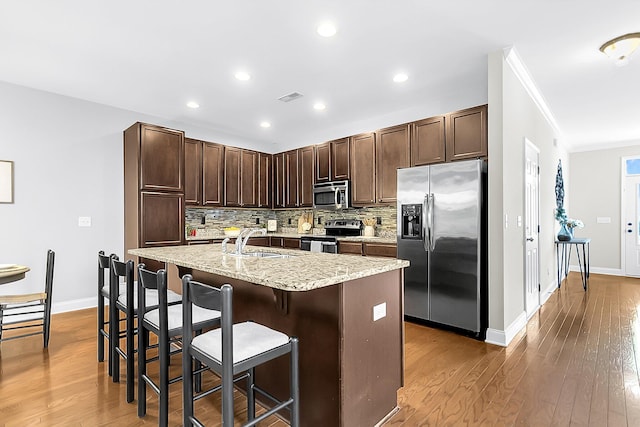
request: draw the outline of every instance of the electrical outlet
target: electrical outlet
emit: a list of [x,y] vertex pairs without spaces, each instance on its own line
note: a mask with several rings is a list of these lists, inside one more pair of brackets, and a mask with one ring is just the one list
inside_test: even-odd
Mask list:
[[320,225],[322,224],[322,218],[320,215],[317,219],[317,224]]
[[292,219],[290,218],[288,218],[288,225],[291,225],[292,223]]
[[78,226],[81,227],[91,227],[91,217],[78,217]]
[[201,218],[201,225],[205,225],[206,223],[206,217],[204,214]]
[[256,224],[260,224],[260,218],[256,218]]
[[380,217],[376,217],[377,226],[378,225],[382,225],[382,218]]
[[373,321],[376,321],[382,318],[386,317],[386,303],[382,303],[373,307]]

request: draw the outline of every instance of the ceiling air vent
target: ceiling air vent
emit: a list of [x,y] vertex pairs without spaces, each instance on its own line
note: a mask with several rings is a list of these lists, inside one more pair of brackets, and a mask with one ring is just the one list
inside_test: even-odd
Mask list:
[[287,103],[285,102],[290,102],[300,98],[304,96],[300,93],[296,92],[292,92],[292,93],[287,94],[278,98],[278,100]]

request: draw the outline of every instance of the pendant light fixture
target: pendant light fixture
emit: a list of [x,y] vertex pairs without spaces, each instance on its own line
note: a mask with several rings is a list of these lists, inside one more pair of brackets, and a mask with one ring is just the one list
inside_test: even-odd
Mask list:
[[606,42],[600,47],[600,51],[602,52],[615,61],[616,65],[622,66],[627,64],[631,55],[640,45],[640,32],[631,33],[618,37]]

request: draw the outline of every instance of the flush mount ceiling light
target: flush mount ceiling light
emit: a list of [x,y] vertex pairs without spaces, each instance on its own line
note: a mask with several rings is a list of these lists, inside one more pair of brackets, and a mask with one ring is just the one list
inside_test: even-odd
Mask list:
[[271,126],[270,122],[266,121],[262,121],[260,124],[261,127],[264,128],[270,128]]
[[188,108],[196,109],[200,107],[200,106],[197,102],[193,101],[191,101],[186,104]]
[[326,109],[326,105],[322,102],[316,102],[313,106],[314,109],[319,111],[324,110]]
[[404,73],[399,73],[395,75],[394,74],[393,80],[394,82],[399,83],[404,82],[408,80],[408,75]]
[[631,33],[618,37],[606,42],[600,47],[600,51],[602,52],[615,61],[616,65],[622,66],[627,64],[631,55],[640,45],[640,33],[636,32],[637,33]]
[[320,36],[325,37],[331,37],[335,35],[337,31],[336,25],[332,23],[327,21],[320,24],[317,28],[317,32]]
[[250,74],[244,71],[237,71],[234,76],[237,80],[244,81],[250,80],[251,77]]

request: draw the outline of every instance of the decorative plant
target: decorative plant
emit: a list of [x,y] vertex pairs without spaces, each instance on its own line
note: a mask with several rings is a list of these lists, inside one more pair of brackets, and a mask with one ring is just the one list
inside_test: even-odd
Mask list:
[[557,207],[556,210],[555,219],[562,225],[567,224],[567,217],[566,212],[563,206],[564,202],[564,187],[562,169],[561,160],[559,160],[558,165],[556,177],[555,191],[556,197],[556,203]]
[[566,220],[565,225],[571,229],[576,228],[582,228],[584,227],[584,223],[581,220],[577,219],[570,218]]

